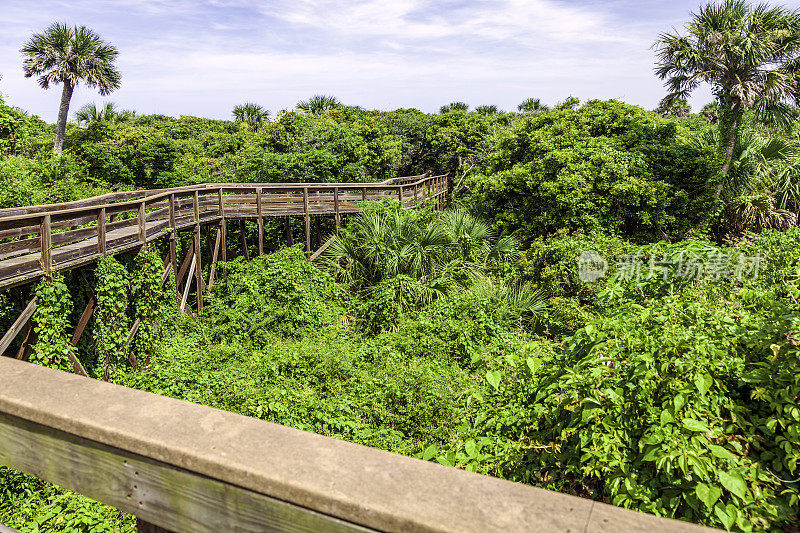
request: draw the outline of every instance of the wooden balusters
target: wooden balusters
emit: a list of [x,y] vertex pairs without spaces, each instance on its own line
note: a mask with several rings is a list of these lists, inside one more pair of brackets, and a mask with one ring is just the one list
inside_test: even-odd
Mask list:
[[41,258],[42,268],[46,274],[50,274],[52,267],[52,255],[51,232],[51,218],[50,214],[45,214],[42,218],[40,233],[40,238]]
[[339,234],[341,222],[340,218],[339,195],[339,188],[335,186],[334,191],[334,206],[335,222],[337,236]]
[[169,195],[169,204],[168,208],[169,216],[170,239],[169,246],[169,253],[170,261],[174,276],[177,289],[178,279],[178,268],[176,254],[176,242],[177,234],[175,212],[175,193]]
[[306,254],[310,256],[311,252],[310,231],[310,217],[309,213],[308,192],[308,188],[304,186],[303,191],[304,214],[305,222],[305,227],[306,249]]
[[264,251],[263,244],[263,230],[264,230],[262,210],[262,190],[260,187],[256,189],[257,212],[258,220],[258,245],[259,255],[263,255]]
[[[197,305],[197,309],[198,313],[202,311],[203,303],[202,295],[203,291],[202,266],[201,261],[200,231],[199,200],[198,192],[196,189],[193,196],[194,225],[194,248],[195,258],[193,262],[195,267],[194,271],[196,283]],[[187,279],[187,286],[189,284]]]
[[97,237],[98,245],[97,252],[105,257],[107,252],[106,247],[106,211],[105,207],[99,209],[98,213],[97,226]]
[[146,244],[146,231],[145,208],[145,201],[141,201],[139,204],[138,213],[138,223],[139,241],[143,248]]

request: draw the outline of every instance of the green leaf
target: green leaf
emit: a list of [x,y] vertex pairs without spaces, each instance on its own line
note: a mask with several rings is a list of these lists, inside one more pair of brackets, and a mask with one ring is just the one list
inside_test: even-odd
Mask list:
[[428,461],[438,453],[438,447],[436,444],[432,444],[425,449],[422,456],[423,460]]
[[701,395],[704,395],[710,388],[713,382],[713,378],[708,373],[702,376],[698,376],[695,380],[695,384],[697,388]]
[[472,439],[470,439],[466,441],[465,446],[465,450],[468,456],[471,458],[475,457],[476,453],[477,453],[477,449],[475,441]]
[[715,457],[726,460],[736,461],[737,457],[729,451],[721,446],[710,444],[708,447],[711,452]]
[[541,359],[528,357],[526,360],[527,365],[530,370],[531,374],[535,375],[542,364]]
[[722,490],[716,486],[710,486],[703,483],[698,483],[695,490],[697,497],[710,509],[712,509],[717,501],[722,495]]
[[499,389],[499,385],[501,380],[501,371],[487,371],[486,378],[489,383],[495,390]]
[[739,472],[734,470],[727,472],[718,469],[717,473],[722,486],[730,492],[745,501],[747,494],[747,484]]
[[723,524],[726,529],[729,531],[734,524],[736,519],[736,509],[734,508],[731,514],[730,504],[726,507],[719,503],[714,507],[714,512]]
[[673,415],[666,409],[661,412],[660,421],[661,421],[661,425],[665,425],[669,423],[675,422]]
[[706,424],[697,420],[690,418],[683,418],[682,421],[683,426],[691,431],[702,432],[709,432],[711,431]]

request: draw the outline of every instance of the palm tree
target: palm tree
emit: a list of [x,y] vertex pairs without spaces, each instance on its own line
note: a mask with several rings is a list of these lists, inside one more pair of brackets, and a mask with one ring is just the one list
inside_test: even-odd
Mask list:
[[270,112],[257,104],[248,102],[241,105],[236,105],[233,109],[234,122],[247,124],[252,131],[257,131],[262,124],[269,119]]
[[340,107],[343,105],[336,97],[324,95],[316,95],[307,100],[298,102],[297,109],[306,113],[316,116],[322,115],[333,109]]
[[655,110],[655,112],[664,117],[687,118],[691,113],[691,107],[686,99],[680,98],[668,102],[663,100]]
[[129,110],[117,111],[116,106],[113,102],[106,102],[101,109],[93,103],[87,104],[81,107],[76,113],[75,118],[79,126],[88,126],[94,123],[104,122],[105,123],[121,123],[128,122],[134,119],[136,115],[135,111]]
[[500,114],[499,109],[494,105],[482,105],[484,106],[479,106],[475,108],[475,112],[482,115],[489,116],[494,116]]
[[517,107],[518,111],[528,114],[538,115],[548,111],[549,107],[543,104],[540,99],[536,98],[529,98],[521,102]]
[[[798,215],[791,211],[800,209],[800,143],[792,139],[764,136],[755,131],[746,131],[737,138],[727,179],[727,185],[722,192],[722,199],[726,204],[723,221],[729,231],[738,233],[749,230],[759,230],[771,227],[784,228],[796,224]],[[719,146],[721,134],[714,128],[695,140],[698,149],[705,151],[712,146]]]
[[719,102],[715,101],[705,104],[701,111],[700,115],[704,117],[710,124],[715,125],[719,123],[720,109]]
[[444,106],[440,106],[440,114],[445,114],[449,112],[457,111],[462,112],[468,112],[469,106],[467,103],[458,101],[459,102],[453,102]]
[[656,74],[664,81],[669,94],[663,99],[666,103],[686,97],[702,83],[710,84],[721,102],[720,124],[723,134],[719,149],[723,156],[723,165],[715,197],[719,199],[732,163],[745,111],[749,109],[777,124],[787,122],[792,102],[800,101],[800,12],[761,4],[751,7],[745,0],[725,0],[721,3],[702,6],[687,25],[685,34],[662,33],[654,45],[658,55]]
[[113,46],[104,42],[98,34],[83,26],[68,27],[66,24],[54,23],[42,33],[34,33],[20,50],[24,57],[23,68],[26,77],[38,76],[39,85],[46,90],[52,84],[63,84],[53,150],[59,154],[62,149],[70,102],[75,87],[82,81],[89,87],[97,87],[101,95],[106,95],[120,87],[121,76],[114,64],[119,51]]

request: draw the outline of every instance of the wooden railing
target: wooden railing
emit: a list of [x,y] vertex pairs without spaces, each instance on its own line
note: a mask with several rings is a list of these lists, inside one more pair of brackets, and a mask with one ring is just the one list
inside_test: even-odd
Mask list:
[[201,225],[229,219],[256,219],[259,227],[259,250],[263,251],[263,221],[265,217],[304,216],[306,224],[306,244],[310,249],[310,217],[314,215],[334,215],[338,227],[341,215],[357,212],[363,202],[392,198],[399,201],[404,208],[413,208],[426,201],[444,202],[448,186],[447,175],[433,176],[422,175],[394,179],[378,183],[246,183],[220,183],[165,189],[114,193],[68,203],[6,209],[0,210],[0,288],[16,285],[55,270],[69,269],[107,255],[135,249],[156,238],[182,230],[193,229],[198,232]]
[[537,533],[602,531],[627,532],[703,531],[702,527],[630,511],[604,504],[397,455],[203,406],[160,396],[46,368],[0,356],[0,463],[85,495],[137,516],[142,531],[155,531],[157,527],[178,532],[267,531],[319,531],[490,532],[533,531]]

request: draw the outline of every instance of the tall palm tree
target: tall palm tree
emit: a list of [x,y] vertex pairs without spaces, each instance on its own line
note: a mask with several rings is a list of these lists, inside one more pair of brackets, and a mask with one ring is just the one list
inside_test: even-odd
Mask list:
[[235,122],[247,124],[252,131],[257,131],[262,124],[269,119],[270,112],[257,104],[248,102],[243,104],[235,106],[232,111]]
[[109,123],[121,123],[128,122],[134,119],[136,115],[135,111],[129,110],[117,111],[116,105],[112,102],[106,102],[101,108],[93,103],[87,104],[81,107],[76,113],[75,117],[77,123],[81,126],[88,126],[94,123],[102,122]]
[[313,95],[310,99],[298,102],[297,109],[306,113],[316,116],[322,115],[331,110],[342,106],[343,104],[336,98],[332,96],[322,95]]
[[517,107],[518,111],[525,113],[530,114],[538,115],[548,111],[549,107],[541,102],[541,100],[537,98],[529,98],[521,102]]
[[38,76],[39,85],[46,90],[52,84],[63,84],[53,150],[57,153],[61,153],[70,102],[75,87],[82,82],[91,87],[97,87],[101,95],[106,95],[119,88],[121,76],[114,64],[119,51],[113,46],[103,41],[97,33],[83,26],[70,27],[65,24],[54,23],[42,33],[34,33],[21,49],[24,58],[23,69],[26,77]]
[[786,123],[790,115],[791,103],[800,101],[800,12],[761,4],[752,7],[744,0],[725,0],[719,4],[712,3],[702,6],[685,28],[685,33],[662,33],[655,44],[658,57],[656,73],[665,83],[668,93],[664,100],[667,103],[687,96],[702,83],[710,84],[720,100],[721,106],[720,124],[723,134],[722,142],[719,148],[723,156],[720,180],[715,190],[718,200],[732,165],[737,142],[745,111],[749,109],[777,124]]

